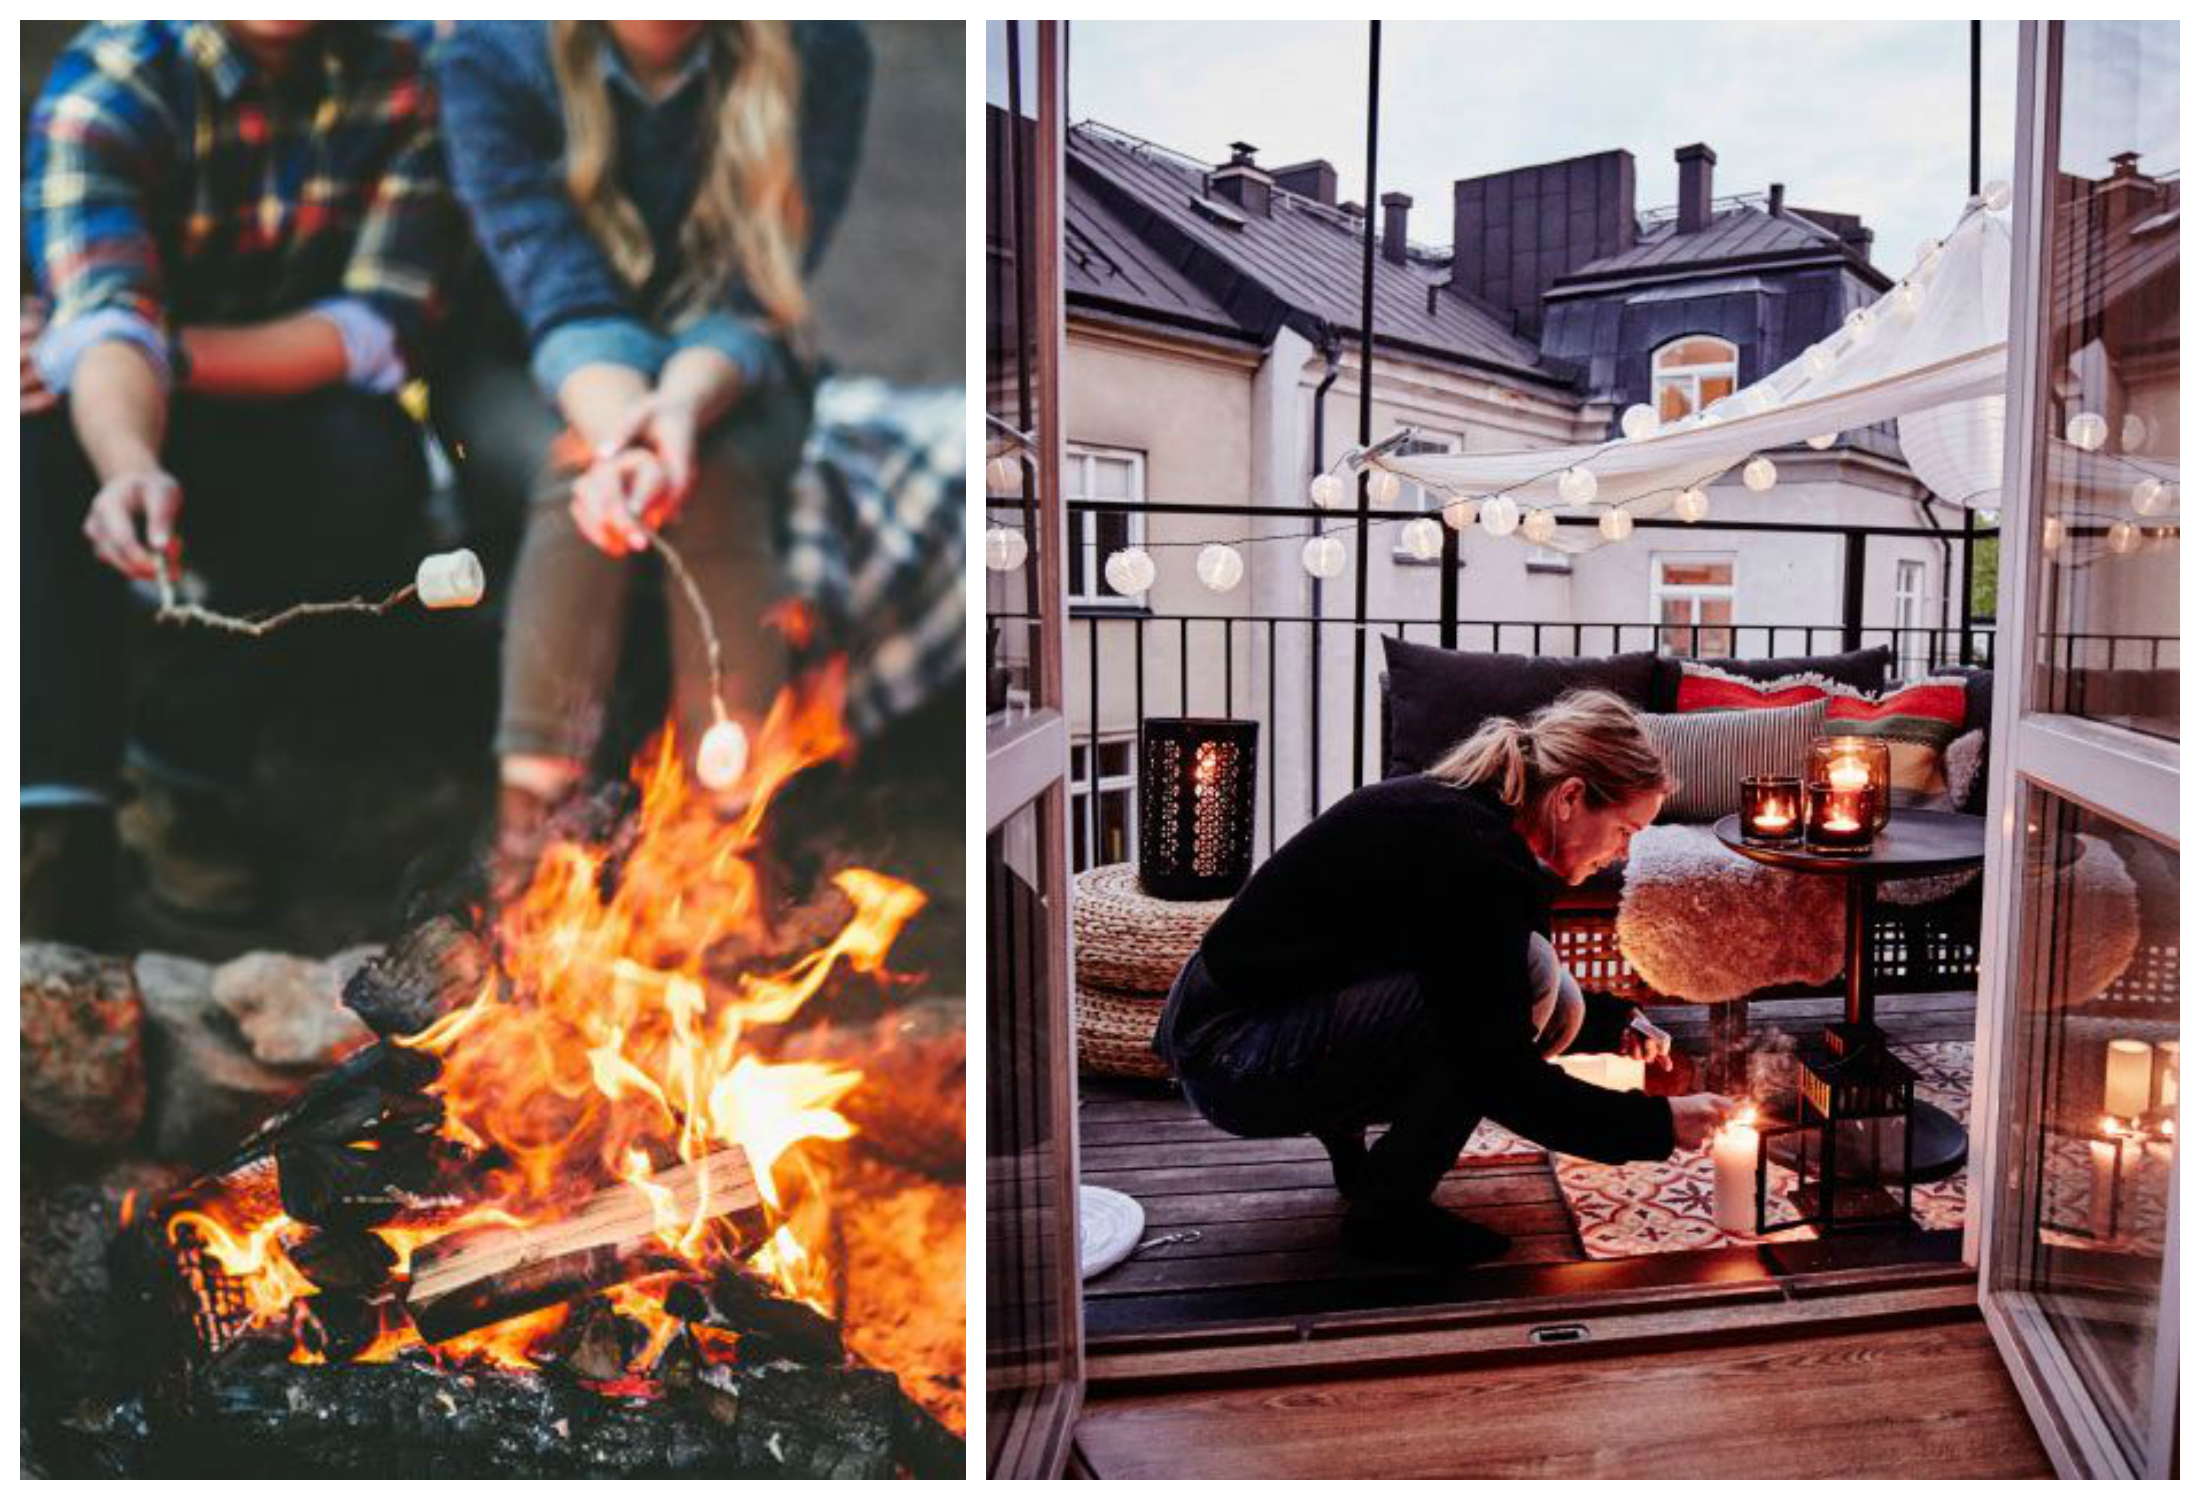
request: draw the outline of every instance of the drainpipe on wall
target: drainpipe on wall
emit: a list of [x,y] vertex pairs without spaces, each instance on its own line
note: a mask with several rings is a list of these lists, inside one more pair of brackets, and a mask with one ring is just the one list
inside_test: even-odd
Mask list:
[[[1950,586],[1953,568],[1953,543],[1931,510],[1932,497],[1929,493],[1915,501],[1921,519],[1935,534],[1935,543],[1939,548],[1941,560],[1940,603],[1940,624],[1928,664],[1928,668],[1937,668],[1941,651],[1949,633]],[[1964,606],[1968,607],[1967,591]]]
[[[1310,725],[1309,817],[1315,815],[1323,805],[1320,796],[1321,772],[1321,655],[1318,628],[1309,626]],[[1326,469],[1324,431],[1325,397],[1340,374],[1340,345],[1334,332],[1324,327],[1318,344],[1324,360],[1324,375],[1313,394],[1311,479]],[[1312,576],[1310,617],[1318,621],[1322,616],[1323,580]],[[1317,517],[1309,519],[1309,537],[1320,534],[1324,521]]]

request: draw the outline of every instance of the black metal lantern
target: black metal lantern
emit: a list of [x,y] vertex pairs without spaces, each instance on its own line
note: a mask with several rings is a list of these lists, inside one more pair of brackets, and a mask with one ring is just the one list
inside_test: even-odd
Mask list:
[[1138,881],[1145,893],[1168,901],[1214,899],[1235,894],[1250,872],[1253,847],[1258,724],[1244,719],[1146,719],[1140,730]]
[[[1914,1154],[1916,1073],[1890,1051],[1883,1032],[1873,1023],[1840,1023],[1825,1028],[1823,1054],[1797,1060],[1798,1117],[1793,1123],[1761,1132],[1757,1176],[1757,1233],[1809,1223],[1822,1231],[1907,1224],[1911,1221],[1915,1171]],[[1793,1168],[1798,1181],[1789,1197],[1797,1217],[1775,1221],[1768,1212],[1767,1161],[1779,1158]]]

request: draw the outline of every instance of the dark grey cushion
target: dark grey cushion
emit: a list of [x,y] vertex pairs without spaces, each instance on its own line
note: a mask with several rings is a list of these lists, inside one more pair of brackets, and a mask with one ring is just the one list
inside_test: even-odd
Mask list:
[[[1883,645],[1850,652],[1819,656],[1741,659],[1725,658],[1695,658],[1698,664],[1758,683],[1809,672],[1875,696],[1884,691],[1892,662],[1892,648]],[[1657,696],[1648,706],[1659,712],[1673,712],[1683,673],[1681,657],[1660,657]]]
[[1650,651],[1599,658],[1535,657],[1518,654],[1450,651],[1385,637],[1387,744],[1384,775],[1393,776],[1423,771],[1492,716],[1521,718],[1576,688],[1602,688],[1638,707],[1648,707],[1657,688],[1660,660]]

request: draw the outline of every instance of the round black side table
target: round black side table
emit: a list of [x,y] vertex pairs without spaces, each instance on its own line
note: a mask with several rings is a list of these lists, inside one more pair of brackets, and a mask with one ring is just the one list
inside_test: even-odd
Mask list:
[[[1725,816],[1713,828],[1723,845],[1761,863],[1796,873],[1840,877],[1846,882],[1845,981],[1845,1018],[1850,1024],[1876,1027],[1868,958],[1868,941],[1881,882],[1955,872],[1983,865],[1984,819],[1972,815],[1928,810],[1895,810],[1867,855],[1818,854],[1802,847],[1768,848],[1743,842],[1738,814]],[[1967,1132],[1947,1112],[1920,1099],[1915,1106],[1913,1177],[1921,1182],[1941,1179],[1961,1168],[1967,1156]]]

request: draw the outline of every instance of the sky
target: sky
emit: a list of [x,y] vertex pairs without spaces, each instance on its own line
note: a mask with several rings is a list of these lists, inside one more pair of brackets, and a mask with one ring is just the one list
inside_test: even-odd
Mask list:
[[[1940,22],[1392,22],[1383,27],[1379,189],[1412,195],[1411,238],[1429,245],[1449,245],[1453,180],[1619,147],[1635,154],[1638,211],[1677,200],[1676,147],[1702,140],[1716,151],[1715,194],[1759,193],[1778,180],[1795,206],[1860,214],[1875,232],[1874,262],[1899,275],[1924,239],[1944,233],[1962,210],[1968,179],[1968,23]],[[1070,117],[1103,122],[1213,164],[1227,159],[1231,141],[1251,141],[1270,167],[1323,156],[1338,168],[1340,200],[1365,199],[1365,22],[1078,22],[1071,28]],[[2011,177],[2014,128],[2015,22],[1988,22],[1984,31],[1983,180]],[[999,101],[1004,77],[996,26],[989,92]]]

